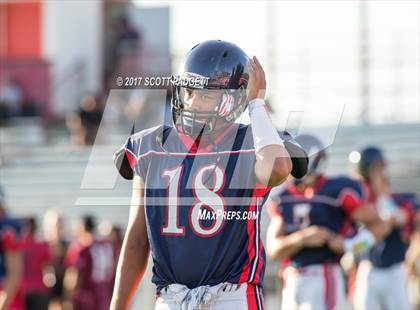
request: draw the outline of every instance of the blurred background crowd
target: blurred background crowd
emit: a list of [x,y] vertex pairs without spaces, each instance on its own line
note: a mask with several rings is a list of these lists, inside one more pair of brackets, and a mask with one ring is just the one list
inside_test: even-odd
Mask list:
[[[129,210],[130,184],[118,178],[112,163],[112,155],[132,132],[169,121],[169,88],[121,87],[116,85],[116,77],[170,76],[176,69],[182,56],[198,42],[210,39],[222,39],[234,42],[250,54],[260,58],[267,74],[268,93],[273,111],[273,120],[280,129],[287,129],[295,134],[304,129],[315,132],[326,141],[330,156],[327,173],[349,173],[348,154],[364,144],[373,142],[384,149],[389,160],[390,178],[394,192],[420,193],[420,91],[420,40],[419,3],[415,1],[269,1],[181,2],[112,0],[100,1],[9,1],[0,1],[0,183],[2,190],[0,227],[12,231],[22,244],[24,259],[21,293],[31,302],[40,302],[39,310],[48,302],[53,308],[86,298],[77,292],[77,281],[86,261],[99,269],[97,277],[105,281],[98,294],[109,294],[118,251]],[[280,286],[277,276],[278,262],[268,261],[265,291],[268,308],[277,309]],[[135,301],[135,309],[149,309],[154,301],[154,289],[150,283],[150,269]],[[90,256],[83,250],[94,246],[99,255]],[[263,214],[263,233],[268,223],[268,214]]]
[[7,290],[8,285],[14,286],[13,292],[14,298],[7,301],[6,309],[105,309],[109,308],[116,267],[123,237],[121,228],[113,225],[107,221],[102,221],[98,224],[92,215],[84,215],[70,229],[66,224],[58,211],[52,208],[43,214],[42,222],[34,217],[12,217],[7,214],[2,199],[0,205],[0,227],[2,234],[2,254],[0,278],[2,289]]

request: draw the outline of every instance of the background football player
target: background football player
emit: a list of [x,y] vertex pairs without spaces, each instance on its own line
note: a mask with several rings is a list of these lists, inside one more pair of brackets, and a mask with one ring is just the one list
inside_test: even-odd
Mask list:
[[413,206],[413,198],[409,195],[402,195],[392,194],[386,171],[386,162],[382,151],[378,147],[369,146],[360,151],[360,159],[357,164],[357,172],[364,182],[368,199],[377,209],[382,219],[391,225],[393,229],[385,239],[374,246],[358,265],[356,277],[354,303],[355,309],[410,309],[407,288],[408,279],[404,264],[405,256],[413,226],[414,213]]
[[65,277],[65,284],[68,291],[69,297],[71,297],[74,309],[86,310],[93,309],[104,310],[109,308],[111,296],[113,276],[114,276],[114,254],[113,249],[110,243],[104,240],[99,240],[95,233],[96,227],[94,217],[89,216],[84,216],[78,228],[77,235],[77,239],[69,248],[66,259],[68,266]]
[[[282,183],[292,170],[292,162],[283,142],[272,124],[265,107],[264,92],[266,88],[265,73],[256,57],[249,59],[241,49],[232,43],[218,40],[202,42],[192,48],[183,61],[178,75],[173,80],[172,110],[174,127],[160,126],[142,131],[131,136],[121,152],[117,152],[114,158],[121,174],[129,178],[134,177],[130,216],[118,266],[111,309],[126,309],[145,270],[150,249],[154,266],[152,280],[157,287],[156,309],[197,309],[202,306],[217,309],[260,309],[264,306],[261,291],[264,276],[265,254],[259,235],[260,219],[258,215],[271,187]],[[228,219],[222,216],[207,220],[200,219],[199,215],[203,210],[213,215],[228,212],[257,214],[255,218]],[[251,126],[234,123],[248,105]]]
[[[272,191],[268,205],[271,220],[267,234],[267,252],[273,259],[280,260],[288,259],[288,265],[283,271],[282,309],[341,309],[346,306],[345,295],[345,288],[339,263],[340,258],[344,252],[358,252],[371,245],[377,240],[383,238],[389,231],[386,225],[382,222],[374,209],[364,205],[361,185],[356,181],[344,176],[336,177],[326,177],[323,172],[327,155],[324,146],[320,140],[311,135],[300,135],[295,139],[304,149],[314,154],[310,158],[308,172],[303,179],[290,181],[286,187],[279,187]],[[365,224],[365,229],[350,237],[352,233],[354,220]]]

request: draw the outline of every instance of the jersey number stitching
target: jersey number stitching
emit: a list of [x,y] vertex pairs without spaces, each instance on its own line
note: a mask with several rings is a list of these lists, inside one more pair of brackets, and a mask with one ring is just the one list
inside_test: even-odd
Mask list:
[[[192,180],[194,196],[197,200],[190,209],[189,214],[189,223],[194,233],[201,237],[212,237],[220,231],[224,223],[224,219],[220,216],[216,216],[211,226],[207,227],[203,226],[199,218],[200,210],[207,209],[205,210],[215,214],[221,214],[225,209],[225,203],[220,193],[223,189],[225,181],[225,177],[224,173],[220,167],[212,165],[202,166]],[[185,236],[185,227],[179,225],[178,218],[179,209],[180,185],[182,174],[184,167],[182,165],[174,169],[163,171],[162,176],[165,177],[168,184],[166,222],[161,228],[162,235]],[[204,183],[208,177],[207,173],[212,171],[213,186],[207,187]]]
[[311,205],[308,203],[298,203],[300,204],[296,204],[293,208],[293,219],[294,225],[298,226],[300,229],[308,227],[310,225],[310,221],[309,214],[311,209]]

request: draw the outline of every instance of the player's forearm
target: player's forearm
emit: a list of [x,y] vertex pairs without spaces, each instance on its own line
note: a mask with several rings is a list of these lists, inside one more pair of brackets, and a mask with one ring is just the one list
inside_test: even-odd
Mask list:
[[387,237],[390,233],[392,229],[392,225],[384,221],[380,220],[379,220],[372,223],[369,223],[366,227],[373,235],[375,237],[375,241],[380,241]]
[[14,297],[16,293],[17,289],[20,279],[15,277],[7,277],[9,278],[5,281],[4,288],[0,295],[0,310],[7,309],[9,309],[9,306]]
[[375,241],[379,241],[387,237],[391,231],[392,227],[387,221],[383,221],[380,216],[375,207],[367,205],[352,213],[351,217],[354,222],[360,222],[364,225],[367,230],[371,232],[375,239]]
[[124,241],[118,263],[115,283],[111,305],[111,310],[126,310],[130,304],[139,283],[146,269],[150,250],[148,240],[139,239],[133,236],[127,235]]
[[254,144],[256,155],[256,161],[254,169],[257,178],[260,183],[270,186],[276,186],[283,182],[288,176],[292,169],[292,163],[289,154],[285,148],[282,140],[276,129],[273,125],[267,111],[263,97],[259,98],[254,94],[248,106]]
[[273,239],[268,243],[267,250],[268,254],[274,259],[280,260],[294,255],[298,252],[303,248],[303,240],[300,232],[296,232],[289,235],[278,238]]
[[18,251],[14,253],[10,253],[6,254],[6,267],[8,271],[8,275],[5,280],[2,292],[0,299],[0,309],[8,309],[10,304],[12,301],[17,291],[19,284],[21,280],[22,272],[22,255]]
[[289,175],[292,169],[292,163],[289,155],[286,149],[279,145],[267,145],[256,153],[255,173],[259,181],[263,184],[273,187],[278,185],[282,183]]

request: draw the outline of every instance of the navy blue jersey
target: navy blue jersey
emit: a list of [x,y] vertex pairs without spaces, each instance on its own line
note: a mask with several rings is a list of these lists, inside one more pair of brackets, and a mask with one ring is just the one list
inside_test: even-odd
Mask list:
[[412,230],[415,210],[414,209],[416,204],[414,196],[410,195],[397,194],[393,196],[394,200],[397,205],[408,217],[408,221],[404,226],[393,229],[389,235],[383,240],[375,244],[368,254],[368,258],[371,262],[373,266],[380,268],[386,268],[398,263],[405,261],[405,255],[409,245],[409,238]]
[[[281,216],[284,224],[284,234],[287,235],[313,225],[324,227],[336,233],[346,236],[354,233],[354,226],[350,216],[356,210],[362,206],[363,194],[361,185],[357,182],[347,177],[342,177],[328,178],[320,176],[314,188],[308,187],[303,194],[298,190],[295,183],[291,182],[285,189],[277,188],[273,190],[268,205],[270,216]],[[292,266],[301,267],[314,264],[334,263],[339,261],[340,256],[331,250],[326,246],[315,248],[303,248],[289,259]]]
[[192,288],[203,285],[213,285],[224,282],[239,283],[249,282],[262,285],[265,266],[265,255],[260,236],[260,215],[261,208],[269,192],[269,188],[260,186],[256,181],[254,172],[255,154],[254,145],[250,126],[234,124],[212,143],[205,141],[198,143],[188,136],[180,134],[172,127],[160,126],[139,132],[130,137],[125,146],[126,154],[134,173],[140,175],[145,185],[145,196],[144,201],[148,235],[151,247],[154,266],[152,281],[157,285],[158,290],[170,284],[178,283]]

